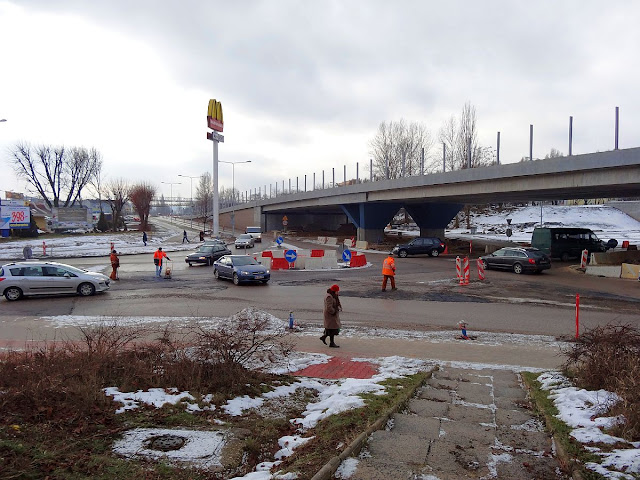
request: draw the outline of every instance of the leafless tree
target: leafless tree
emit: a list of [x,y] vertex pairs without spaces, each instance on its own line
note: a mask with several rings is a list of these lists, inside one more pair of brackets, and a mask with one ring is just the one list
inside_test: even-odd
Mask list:
[[210,173],[206,172],[200,176],[199,181],[196,187],[195,204],[196,214],[206,219],[212,207],[213,191],[213,186]]
[[156,188],[148,183],[145,182],[139,183],[131,187],[129,197],[140,218],[140,229],[143,231],[147,230],[149,215],[151,207],[151,203],[156,194]]
[[440,130],[439,135],[440,142],[445,145],[445,165],[449,171],[489,165],[493,162],[493,157],[492,150],[487,150],[487,147],[480,146],[477,139],[477,120],[475,107],[468,101],[463,107],[458,121],[453,117],[446,121]]
[[42,198],[48,207],[72,207],[81,197],[82,191],[89,182],[97,169],[101,168],[102,161],[99,153],[93,148],[89,150],[83,147],[67,149],[63,146],[55,147],[47,145],[41,145],[34,148],[26,142],[20,142],[14,146],[11,152],[11,160],[17,175],[27,181]]
[[564,157],[564,154],[560,151],[554,148],[551,148],[550,152],[546,154],[544,158],[546,159],[553,158]]
[[121,178],[112,180],[107,184],[106,188],[108,196],[107,201],[109,204],[112,211],[113,227],[113,231],[116,232],[120,224],[124,224],[126,229],[126,225],[122,218],[122,211],[129,200],[130,192],[131,188],[125,179]]
[[425,157],[428,159],[433,142],[431,135],[424,124],[416,122],[407,123],[402,119],[398,121],[382,122],[374,139],[370,143],[371,153],[373,160],[374,175],[380,178],[386,178],[388,168],[388,178],[394,178],[421,174],[423,148]]

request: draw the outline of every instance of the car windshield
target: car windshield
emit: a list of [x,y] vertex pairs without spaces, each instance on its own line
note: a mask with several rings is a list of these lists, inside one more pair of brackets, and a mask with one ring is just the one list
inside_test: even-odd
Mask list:
[[77,274],[92,273],[96,273],[94,272],[88,272],[90,271],[84,269],[78,268],[68,265],[58,265],[59,267],[74,273]]
[[247,233],[261,233],[261,228],[259,227],[247,227],[246,230]]
[[251,235],[247,234],[242,234],[236,239],[239,240],[250,240],[252,238]]
[[211,253],[214,249],[215,247],[212,245],[206,245],[199,247],[196,251],[196,253]]
[[232,261],[235,266],[255,265],[259,265],[258,264],[253,258],[254,257],[234,257],[236,258],[232,258]]

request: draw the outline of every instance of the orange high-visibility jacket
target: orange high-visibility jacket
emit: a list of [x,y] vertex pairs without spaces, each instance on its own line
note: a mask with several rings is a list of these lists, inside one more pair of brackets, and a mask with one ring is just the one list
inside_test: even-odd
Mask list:
[[163,258],[167,258],[167,254],[163,251],[161,251],[157,250],[156,252],[155,250],[154,257],[152,258],[160,260],[159,261],[159,265],[162,265],[163,261]]
[[395,263],[393,257],[389,256],[383,262],[382,274],[384,275],[393,276],[395,275],[395,268],[396,270]]

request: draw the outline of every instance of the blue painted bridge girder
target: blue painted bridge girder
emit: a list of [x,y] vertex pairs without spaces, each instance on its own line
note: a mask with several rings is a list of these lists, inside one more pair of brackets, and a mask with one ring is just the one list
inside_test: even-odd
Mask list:
[[465,205],[457,203],[446,203],[436,203],[406,204],[403,206],[416,223],[420,229],[420,236],[426,237],[429,236],[437,236],[444,240],[444,230],[449,223],[462,208]]
[[344,204],[340,206],[349,219],[357,228],[357,240],[365,240],[370,242],[379,243],[383,237],[384,228],[403,205],[401,203],[391,202],[377,202],[375,203],[366,203]]

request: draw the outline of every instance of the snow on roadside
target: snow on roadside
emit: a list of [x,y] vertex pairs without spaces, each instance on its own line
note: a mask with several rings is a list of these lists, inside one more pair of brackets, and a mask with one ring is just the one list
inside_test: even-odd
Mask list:
[[[635,475],[640,474],[640,442],[629,442],[621,438],[607,434],[602,430],[611,428],[625,420],[621,416],[611,417],[605,416],[609,409],[621,399],[616,394],[605,390],[591,391],[574,387],[567,378],[556,372],[547,372],[540,375],[538,379],[543,389],[548,390],[549,394],[559,412],[557,417],[573,429],[571,435],[579,442],[588,446],[588,450],[604,458],[602,463],[589,462],[584,465],[607,478],[633,480]],[[604,450],[600,445],[626,445],[626,448],[617,448],[610,451]]]

